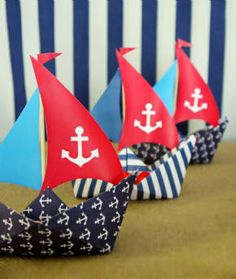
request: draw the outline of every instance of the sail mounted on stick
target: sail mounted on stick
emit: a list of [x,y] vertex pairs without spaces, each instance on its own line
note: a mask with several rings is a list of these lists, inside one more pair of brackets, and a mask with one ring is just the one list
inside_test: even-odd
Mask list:
[[48,135],[48,159],[45,177],[42,188],[42,190],[48,187],[53,188],[65,182],[79,178],[92,178],[99,179],[110,182],[114,184],[118,183],[124,176],[117,154],[106,136],[93,118],[83,106],[59,80],[44,67],[44,65],[35,59],[31,58],[42,100],[45,113]]

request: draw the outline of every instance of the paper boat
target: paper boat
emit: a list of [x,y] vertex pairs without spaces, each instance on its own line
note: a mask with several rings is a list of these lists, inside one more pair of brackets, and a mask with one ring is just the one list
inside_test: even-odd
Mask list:
[[[138,170],[141,180],[138,176],[132,191],[131,200],[160,199],[170,199],[177,198],[180,194],[182,186],[186,173],[187,168],[189,165],[192,151],[195,145],[196,138],[192,135],[187,139],[183,140],[178,147],[167,153],[163,156],[151,166],[146,166],[141,159],[140,159],[134,154],[130,148],[124,148],[119,153],[119,157],[124,171],[131,173],[135,170]],[[96,196],[103,192],[113,188],[113,184],[91,180],[77,179],[73,187],[75,196],[85,198]]]
[[[23,185],[37,190],[41,189],[41,194],[20,214],[0,202],[0,254],[9,255],[34,255],[41,256],[96,254],[109,252],[113,249],[131,193],[135,175],[131,175],[125,178],[118,156],[108,139],[94,120],[87,111],[71,93],[44,67],[44,63],[57,56],[57,54],[40,54],[37,60],[32,58],[33,65],[45,113],[47,127],[48,153],[46,173],[42,184],[41,171],[41,163],[39,143],[39,92],[35,92],[6,138],[0,146],[0,160],[1,164],[0,177],[0,182],[8,182]],[[51,189],[65,182],[79,178],[87,179],[91,177],[94,181],[98,179],[108,181],[117,186],[79,205],[69,208],[55,195]]]
[[[119,154],[124,171],[131,172],[138,169],[139,174],[131,196],[132,199],[148,199],[173,198],[179,196],[185,173],[191,157],[191,152],[195,143],[195,137],[193,136],[185,140],[179,146],[178,141],[178,133],[174,122],[164,105],[147,82],[143,78],[126,60],[123,56],[123,51],[117,52],[117,56],[124,87],[126,104],[125,105],[126,110],[124,123],[119,144],[119,150],[123,150]],[[136,157],[128,147],[141,142],[151,142],[163,144],[171,151],[165,156],[157,163],[150,167],[145,165],[140,159]],[[76,180],[74,186],[74,192],[76,197],[90,197],[98,194],[103,191],[112,187],[112,185],[93,181]],[[105,97],[109,94],[108,89],[99,101],[99,107],[107,101]],[[98,107],[95,106],[95,116],[99,112]],[[118,95],[119,87],[116,92],[116,96]],[[146,126],[142,124],[146,121]],[[119,72],[117,72],[116,77],[118,76]],[[112,81],[110,86],[114,83]]]
[[195,164],[200,163],[204,164],[205,163],[210,163],[212,160],[214,156],[217,149],[217,147],[223,136],[225,130],[227,126],[228,122],[227,118],[224,120],[220,120],[220,121],[219,125],[215,127],[211,125],[206,126],[206,128],[200,130],[194,133],[194,134],[196,138],[196,144],[194,148],[193,149],[192,154],[191,163]]
[[[176,123],[186,120],[197,119],[201,119],[214,126],[214,131],[221,131],[216,140],[215,140],[206,144],[210,147],[205,149],[203,156],[202,150],[204,149],[203,142],[207,142],[204,137],[206,133],[202,131],[198,131],[193,134],[197,136],[197,142],[193,152],[193,157],[197,159],[191,159],[191,163],[209,163],[214,156],[212,149],[214,144],[216,152],[217,143],[219,143],[223,136],[224,131],[228,123],[227,119],[219,119],[219,114],[217,106],[212,94],[195,67],[181,49],[182,46],[191,46],[182,40],[178,40],[176,48],[177,56],[177,61],[174,61],[171,66],[161,79],[153,87],[154,91],[158,94],[161,99],[166,106],[170,114],[174,115]],[[119,72],[118,70],[107,89],[93,109],[92,113],[107,135],[112,140],[117,142],[120,138],[122,124],[120,108],[122,104],[121,101],[121,80]],[[139,143],[132,146],[134,153],[146,163],[151,165],[169,150],[163,145],[149,142],[151,143]],[[186,113],[187,108],[182,106],[181,103],[182,95],[187,96],[189,100],[182,100],[182,104],[186,101],[190,104],[190,108],[193,100],[191,94],[194,93],[194,88],[201,88],[201,96],[209,95],[210,97],[208,108],[210,108],[210,113],[203,108],[203,112],[195,112]],[[113,122],[119,123],[117,124],[118,129],[114,130]],[[114,105],[109,106],[111,97]],[[208,154],[209,159],[206,159],[206,151],[212,155]],[[209,133],[211,129],[207,126],[204,130],[208,130]],[[106,117],[106,108],[109,107],[109,110]],[[214,116],[214,120],[210,119],[213,114]],[[112,121],[106,121],[112,117]],[[212,135],[207,137],[214,138],[214,136]],[[93,114],[93,111],[97,112]],[[117,104],[115,108],[113,107]],[[223,125],[224,129],[221,126]]]
[[22,213],[18,213],[0,202],[0,232],[0,248],[1,254],[8,255],[50,256],[59,255],[73,255],[98,254],[111,252],[113,248],[121,226],[122,220],[130,198],[134,176],[131,176],[112,189],[71,208],[68,208],[56,195],[52,190],[48,189],[39,195]]
[[[207,124],[206,128],[203,129],[194,133],[197,139],[196,144],[193,150],[193,155],[190,163],[210,163],[214,156],[218,144],[221,140],[228,123],[228,119],[220,119],[219,112],[215,99],[208,85],[206,84],[201,76],[182,49],[182,47],[190,47],[189,43],[179,39],[176,44],[176,51],[178,68],[176,66],[176,74],[170,74],[173,72],[175,61],[162,79],[169,79],[171,85],[173,82],[173,76],[177,78],[175,90],[169,91],[169,97],[167,100],[160,93],[160,97],[167,106],[170,111],[175,111],[173,116],[176,123],[194,119],[204,120]],[[173,110],[173,105],[171,107],[171,100],[174,105],[176,100],[175,110]],[[158,88],[154,86],[157,90],[158,93]]]

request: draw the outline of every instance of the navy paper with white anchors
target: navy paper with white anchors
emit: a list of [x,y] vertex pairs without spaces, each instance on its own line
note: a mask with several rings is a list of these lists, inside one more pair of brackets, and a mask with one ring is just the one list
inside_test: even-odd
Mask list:
[[[211,162],[215,154],[218,145],[222,138],[228,123],[228,119],[224,119],[226,120],[221,121],[217,127],[209,126],[192,134],[196,137],[196,144],[192,151],[191,163],[196,164],[202,164]],[[132,146],[134,153],[147,164],[152,164],[156,161],[161,159],[165,154],[170,154],[170,151],[165,147],[161,145],[152,143],[144,143],[138,144]]]
[[0,254],[11,255],[35,255],[39,256],[68,255],[98,254],[109,252],[112,250],[121,225],[124,214],[128,205],[133,185],[136,175],[132,175],[122,181],[119,185],[112,187],[112,189],[71,208],[68,208],[56,195],[52,190],[48,189],[41,193],[20,215],[0,202]]

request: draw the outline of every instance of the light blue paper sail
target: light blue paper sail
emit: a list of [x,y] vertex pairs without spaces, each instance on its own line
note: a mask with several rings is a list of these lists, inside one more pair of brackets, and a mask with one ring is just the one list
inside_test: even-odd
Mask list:
[[42,184],[41,171],[40,142],[39,144],[39,92],[36,90],[28,103],[25,107],[12,128],[0,146],[0,182],[5,182],[23,185],[34,189],[39,190]]
[[175,60],[168,70],[164,75],[153,87],[154,91],[158,94],[161,99],[166,106],[170,114],[173,115],[174,111],[174,95],[175,91],[176,77],[177,63]]
[[115,74],[104,93],[102,95],[92,110],[91,113],[96,120],[99,124],[109,139],[115,142],[119,142],[120,134],[122,126],[120,107],[121,84],[121,79],[119,69],[118,69]]

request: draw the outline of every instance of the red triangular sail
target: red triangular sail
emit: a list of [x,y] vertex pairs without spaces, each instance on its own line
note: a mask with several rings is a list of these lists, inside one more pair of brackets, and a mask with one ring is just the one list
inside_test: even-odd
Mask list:
[[127,54],[127,53],[132,51],[136,49],[133,47],[127,47],[125,48],[120,48],[119,50],[121,55],[123,55]]
[[123,178],[123,173],[121,165],[117,155],[113,147],[101,129],[90,114],[76,98],[57,80],[55,76],[48,71],[40,62],[32,58],[32,62],[42,100],[45,113],[48,135],[48,157],[46,173],[41,191],[48,187],[53,188],[67,181],[73,180],[77,178],[92,178],[104,180],[115,184]]
[[46,63],[60,55],[62,54],[60,53],[41,53],[37,55],[38,62],[42,63],[42,64]]
[[204,120],[208,123],[217,126],[219,122],[219,113],[216,102],[210,89],[191,62],[187,56],[181,48],[181,47],[190,46],[184,41],[179,41],[178,39],[176,46],[176,50],[178,65],[178,91],[176,109],[174,117],[175,122],[177,123],[188,120],[195,119],[199,119]]
[[124,147],[139,143],[150,142],[161,144],[171,149],[178,145],[178,136],[175,124],[161,100],[148,83],[128,62],[118,50],[116,53],[121,73],[125,94],[125,119],[121,137],[118,149],[120,150]]

